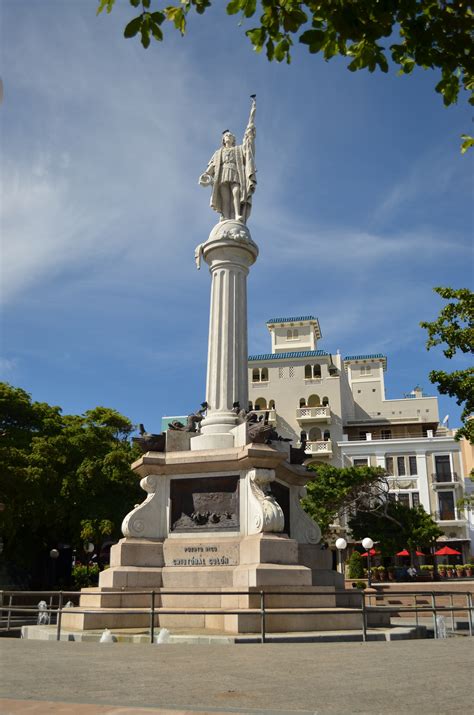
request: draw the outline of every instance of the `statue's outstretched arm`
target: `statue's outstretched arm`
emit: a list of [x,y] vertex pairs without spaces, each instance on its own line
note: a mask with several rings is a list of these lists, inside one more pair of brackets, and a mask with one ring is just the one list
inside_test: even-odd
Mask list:
[[252,98],[252,102],[251,106],[249,119],[248,123],[248,127],[252,126],[253,128],[255,125],[256,103],[256,95],[252,95],[251,98]]
[[256,128],[255,124],[256,104],[256,100],[255,95],[252,95],[252,101],[249,118],[246,130],[244,136],[243,140],[243,144],[244,150],[246,154],[250,154],[255,155],[255,144]]

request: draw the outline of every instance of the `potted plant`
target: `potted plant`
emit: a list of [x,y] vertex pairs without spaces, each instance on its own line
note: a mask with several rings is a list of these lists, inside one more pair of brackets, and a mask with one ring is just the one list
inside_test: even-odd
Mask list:
[[465,573],[465,569],[464,565],[457,564],[455,568],[457,577],[464,577]]
[[446,565],[446,574],[448,578],[453,578],[454,574],[454,567],[451,565]]
[[438,572],[441,578],[446,578],[447,574],[446,564],[440,564],[438,567]]
[[470,563],[466,564],[465,565],[465,573],[466,577],[472,577],[473,575],[474,568],[474,564]]
[[428,579],[431,580],[433,579],[433,573],[434,569],[433,565],[427,565],[425,564],[420,567],[422,575],[423,576]]
[[380,581],[385,581],[386,579],[386,571],[385,566],[381,565],[377,567],[378,575]]

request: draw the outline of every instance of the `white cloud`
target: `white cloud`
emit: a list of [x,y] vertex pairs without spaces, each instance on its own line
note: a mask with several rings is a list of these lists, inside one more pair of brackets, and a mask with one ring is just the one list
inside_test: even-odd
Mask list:
[[452,146],[448,147],[436,147],[417,159],[408,167],[405,175],[396,180],[386,196],[373,212],[372,223],[378,226],[382,225],[395,218],[410,207],[418,206],[421,210],[436,198],[443,200],[450,191],[462,192],[464,183],[471,182],[466,173],[469,169],[465,158],[453,153]]
[[2,379],[7,378],[13,375],[17,369],[18,363],[18,359],[13,359],[2,357],[0,355],[0,376],[2,376]]

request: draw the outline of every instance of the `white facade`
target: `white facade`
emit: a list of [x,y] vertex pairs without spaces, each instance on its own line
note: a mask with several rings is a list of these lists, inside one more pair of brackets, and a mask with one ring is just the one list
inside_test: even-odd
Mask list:
[[390,476],[390,498],[403,501],[410,506],[422,505],[435,519],[446,535],[440,539],[463,551],[465,557],[474,552],[474,537],[467,513],[456,505],[465,492],[465,477],[459,443],[454,440],[454,433],[439,425],[438,398],[424,396],[420,388],[416,388],[407,396],[397,399],[386,399],[383,375],[387,368],[387,358],[380,354],[343,357],[317,348],[321,335],[318,320],[311,315],[290,318],[274,318],[266,323],[271,336],[272,353],[249,356],[249,402],[254,409],[269,411],[269,417],[280,436],[291,438],[294,446],[299,445],[302,431],[307,439],[307,453],[312,463],[329,463],[339,466],[364,463],[385,468]]

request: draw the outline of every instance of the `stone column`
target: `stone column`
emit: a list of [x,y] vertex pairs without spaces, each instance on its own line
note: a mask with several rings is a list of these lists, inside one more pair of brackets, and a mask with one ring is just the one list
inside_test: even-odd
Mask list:
[[258,247],[252,240],[247,226],[234,220],[227,220],[215,225],[207,241],[196,250],[209,265],[211,276],[211,295],[208,352],[206,399],[209,405],[208,413],[201,425],[201,434],[191,440],[191,450],[228,448],[234,446],[234,437],[231,431],[237,424],[237,417],[232,411],[233,402],[239,401],[242,408],[246,408],[248,403],[247,300],[247,277],[250,267],[258,257]]

